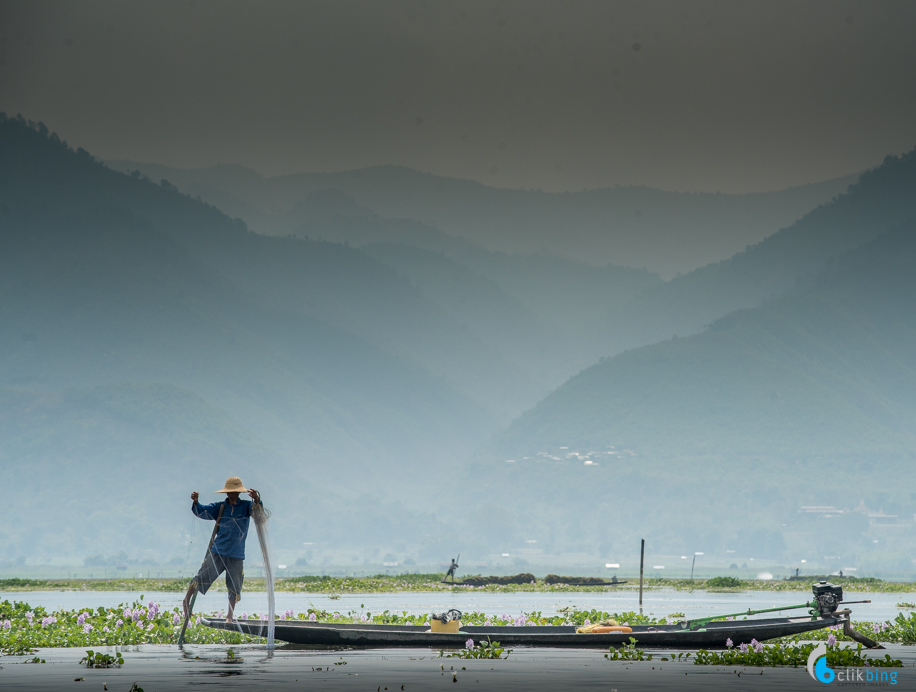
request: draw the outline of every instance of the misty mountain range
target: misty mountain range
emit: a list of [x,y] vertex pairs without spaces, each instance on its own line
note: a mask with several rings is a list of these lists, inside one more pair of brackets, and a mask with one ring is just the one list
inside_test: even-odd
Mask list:
[[[631,188],[560,195],[501,190],[394,168],[268,179],[235,166],[184,172],[140,163],[107,167],[38,126],[5,117],[0,126],[0,460],[20,489],[1,538],[9,557],[41,551],[95,552],[118,532],[139,552],[155,537],[165,545],[179,545],[189,491],[223,479],[228,465],[276,501],[280,541],[346,541],[357,525],[364,541],[463,542],[482,554],[537,535],[547,550],[605,553],[637,529],[632,521],[609,533],[607,516],[659,506],[638,528],[672,547],[689,534],[710,545],[765,543],[775,553],[788,548],[782,534],[800,504],[874,505],[910,512],[916,417],[913,301],[916,153],[889,159],[840,194],[848,179],[765,195],[683,195]],[[666,275],[709,260],[710,248],[725,239],[741,252],[666,281],[642,265]],[[429,498],[448,486],[466,509],[456,518]],[[180,518],[163,527],[146,510],[152,493]],[[724,524],[704,512],[684,512],[715,501],[739,521]],[[654,266],[637,260],[663,248],[677,261]],[[739,481],[769,468],[751,498]],[[495,535],[475,530],[475,516],[500,523]],[[30,497],[45,497],[41,517],[29,516]],[[62,516],[88,511],[83,525],[62,523]],[[340,513],[358,501],[360,514]]]
[[858,176],[852,175],[775,192],[744,194],[677,193],[642,187],[621,187],[561,193],[493,188],[474,181],[447,178],[392,165],[336,173],[291,175],[266,178],[251,169],[233,165],[187,170],[130,161],[110,161],[109,166],[123,172],[138,171],[155,181],[166,179],[180,189],[246,221],[254,231],[273,235],[304,234],[360,245],[370,242],[412,242],[450,256],[470,245],[510,254],[542,251],[588,264],[639,267],[670,277],[728,257],[798,219],[813,208],[845,190]]

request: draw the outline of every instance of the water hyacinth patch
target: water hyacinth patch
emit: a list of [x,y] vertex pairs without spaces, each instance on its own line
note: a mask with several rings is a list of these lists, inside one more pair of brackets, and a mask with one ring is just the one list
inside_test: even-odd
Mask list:
[[499,642],[487,640],[475,645],[473,639],[467,639],[465,649],[450,654],[446,654],[440,649],[438,657],[470,659],[502,659],[508,657],[512,650],[501,647]]
[[[894,620],[877,623],[862,621],[856,621],[852,623],[853,629],[862,632],[871,632],[873,638],[882,643],[893,643],[916,644],[916,613],[910,614],[909,618],[900,612]],[[842,632],[842,626],[835,626],[828,628],[794,635],[778,640],[785,642],[821,641],[834,642],[853,642],[853,640]]]
[[[785,666],[799,667],[807,665],[807,658],[817,644],[790,645],[783,643],[768,645],[757,644],[751,647],[742,643],[737,649],[731,648],[725,651],[713,652],[703,649],[697,651],[694,660],[694,665],[736,665],[762,667]],[[883,658],[869,658],[862,655],[861,643],[855,648],[842,648],[835,646],[827,646],[827,665],[833,667],[899,667],[903,665],[900,660],[892,659],[887,655]]]
[[[144,610],[139,602],[110,608],[86,609],[50,612],[40,607],[32,608],[27,603],[3,601],[0,606],[4,618],[0,627],[0,648],[12,651],[23,651],[30,648],[45,647],[118,646],[148,644],[168,644],[177,642],[177,626],[183,620],[178,608],[165,611],[156,603]],[[185,638],[188,643],[238,644],[259,642],[264,639],[202,626],[199,619],[189,628]],[[144,619],[138,616],[145,611]]]
[[80,660],[80,664],[84,664],[89,668],[105,668],[120,667],[125,663],[121,652],[116,652],[113,656],[105,653],[88,650],[86,656]]
[[[0,602],[0,649],[11,646],[36,647],[89,647],[175,643],[184,616],[178,607],[164,610],[157,603],[146,604],[146,618],[134,620],[133,615],[143,610],[141,603],[121,604],[116,607],[52,612],[23,603]],[[616,613],[568,608],[555,615],[545,615],[538,610],[517,615],[502,613],[498,616],[475,611],[463,613],[462,622],[465,626],[576,626],[613,619],[622,624],[660,624],[666,621],[632,612]],[[381,613],[324,611],[313,607],[304,612],[284,611],[282,619],[332,623],[362,622],[380,625],[412,625],[429,627],[428,615],[386,611]],[[259,642],[264,639],[204,626],[199,614],[190,621],[186,637],[188,643],[238,644]],[[883,642],[916,642],[916,614],[901,615],[893,622],[879,623],[877,638]],[[839,628],[802,633],[805,640],[826,640],[830,645],[848,640]],[[740,653],[761,654],[761,643],[741,642],[745,650],[734,649]],[[874,623],[854,623],[855,628],[867,632],[874,629]],[[211,616],[223,620],[226,615],[220,611]],[[786,638],[783,643],[799,640],[795,638]],[[729,648],[736,646],[734,642],[725,642]]]
[[629,637],[629,643],[618,648],[610,647],[608,653],[603,656],[608,660],[621,661],[649,661],[653,660],[653,654],[646,654],[645,651],[636,647],[637,640],[633,637]]

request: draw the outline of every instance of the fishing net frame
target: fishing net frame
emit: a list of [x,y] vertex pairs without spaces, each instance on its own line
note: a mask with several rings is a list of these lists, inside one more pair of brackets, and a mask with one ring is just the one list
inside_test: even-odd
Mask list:
[[264,567],[268,606],[268,616],[266,632],[267,650],[272,651],[275,647],[275,604],[274,581],[270,553],[268,523],[271,513],[260,501],[252,506],[252,517],[258,537]]

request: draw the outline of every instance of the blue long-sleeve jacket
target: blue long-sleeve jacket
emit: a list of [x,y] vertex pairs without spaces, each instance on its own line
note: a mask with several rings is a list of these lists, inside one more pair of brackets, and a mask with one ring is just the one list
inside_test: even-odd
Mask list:
[[226,500],[205,505],[195,502],[192,507],[193,514],[203,519],[215,521],[219,513],[220,506],[225,506],[220,522],[219,528],[211,551],[225,557],[245,559],[245,542],[247,537],[253,502],[239,498],[234,506]]

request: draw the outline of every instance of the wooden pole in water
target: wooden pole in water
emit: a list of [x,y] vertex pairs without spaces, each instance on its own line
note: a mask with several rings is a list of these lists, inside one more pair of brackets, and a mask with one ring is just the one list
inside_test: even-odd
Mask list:
[[644,559],[645,539],[641,539],[640,571],[639,603],[640,614],[642,614],[643,606],[643,586],[644,564]]
[[[189,603],[189,607],[185,615],[178,639],[177,646],[183,646],[184,638],[186,632],[196,599],[197,592],[196,589]],[[215,541],[218,531],[225,504],[220,507],[213,531],[211,535],[202,565],[202,568],[210,556],[210,551]]]

